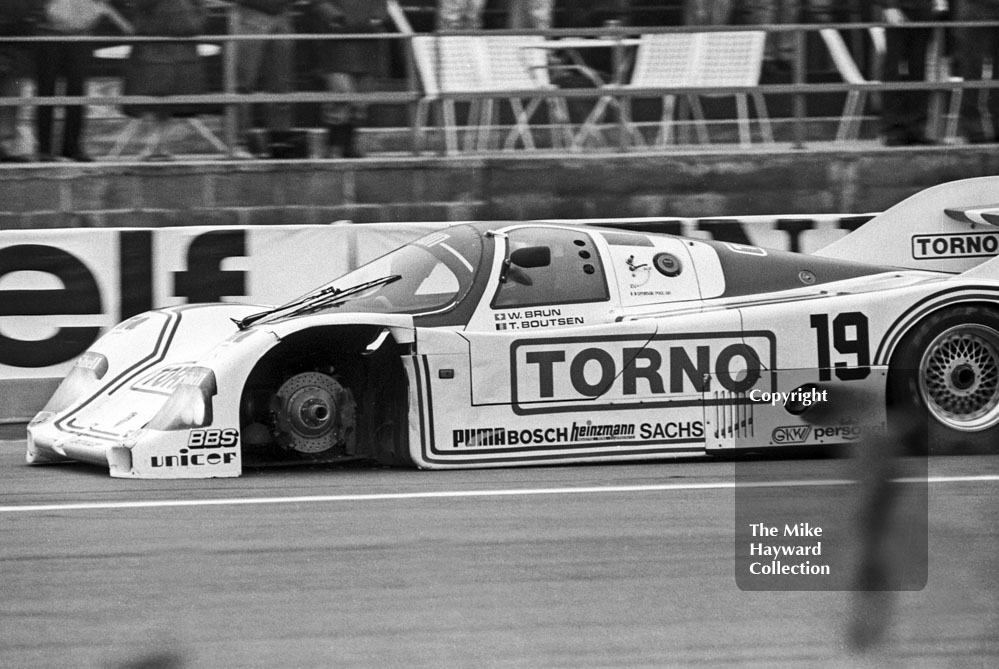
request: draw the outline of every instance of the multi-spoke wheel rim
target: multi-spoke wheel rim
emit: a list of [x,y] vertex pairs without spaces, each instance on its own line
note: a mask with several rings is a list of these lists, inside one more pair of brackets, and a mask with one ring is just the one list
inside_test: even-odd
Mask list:
[[959,431],[979,431],[999,423],[999,332],[986,326],[973,324],[952,327],[939,334],[925,350],[919,368],[919,388],[928,410],[936,419],[948,427]]

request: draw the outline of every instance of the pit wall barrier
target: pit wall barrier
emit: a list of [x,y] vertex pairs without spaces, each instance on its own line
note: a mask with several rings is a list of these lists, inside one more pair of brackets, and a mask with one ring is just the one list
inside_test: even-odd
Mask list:
[[[411,223],[140,228],[29,230],[0,231],[0,424],[28,421],[43,406],[76,357],[116,323],[149,309],[199,302],[245,302],[270,305],[283,303],[415,238],[454,222]],[[867,221],[872,215],[821,215],[718,218],[626,218],[574,221],[636,230],[653,231],[812,253]]]

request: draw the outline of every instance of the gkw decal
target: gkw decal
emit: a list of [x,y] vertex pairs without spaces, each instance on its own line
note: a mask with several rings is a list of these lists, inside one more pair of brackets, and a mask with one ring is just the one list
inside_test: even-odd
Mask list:
[[[511,346],[511,393],[514,411],[519,414],[576,411],[614,410],[742,403],[749,402],[743,395],[753,387],[772,392],[776,389],[776,355],[775,336],[769,331],[725,332],[654,336],[646,345],[646,338],[640,336],[551,338],[515,341]],[[714,390],[730,391],[723,397],[711,399],[705,395]]]
[[774,429],[771,436],[771,440],[776,444],[800,444],[806,442],[811,434],[812,428],[809,426],[782,426]]

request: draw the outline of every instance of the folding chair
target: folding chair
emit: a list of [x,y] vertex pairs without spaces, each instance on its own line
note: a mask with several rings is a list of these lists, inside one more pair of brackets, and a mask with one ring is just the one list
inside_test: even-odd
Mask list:
[[[748,99],[753,98],[763,141],[772,143],[774,139],[763,95],[757,91],[733,93],[714,93],[710,89],[739,86],[746,87],[758,85],[762,70],[763,52],[766,35],[764,31],[733,31],[729,32],[648,34],[640,37],[630,82],[620,86],[624,90],[667,89],[661,96],[663,106],[655,143],[663,147],[672,139],[677,108],[676,95],[668,90],[675,88],[694,88],[706,90],[683,93],[693,115],[698,141],[710,144],[710,138],[700,96],[735,96],[740,144],[749,145],[752,141]],[[614,106],[619,109],[628,132],[639,144],[644,144],[644,139],[636,127],[631,114],[631,94],[621,103],[612,95],[604,95],[598,102],[585,121],[574,142],[574,148],[580,148],[587,138],[598,132],[597,126],[609,107]]]
[[[481,45],[478,37],[459,35],[418,35],[411,38],[415,67],[425,94],[417,104],[416,117],[417,126],[422,129],[426,128],[430,109],[435,104],[439,106],[445,138],[446,151],[450,153],[459,150],[456,98],[448,94],[479,93],[485,89],[484,83],[487,79]],[[475,97],[470,100],[469,119],[480,118],[481,98]]]
[[[145,136],[138,158],[144,159],[170,155],[164,150],[175,127],[174,119],[169,116],[161,118],[151,111],[129,119],[125,127],[116,138],[114,146],[105,157],[112,159],[119,158],[135,138]],[[209,145],[218,153],[228,154],[230,148],[195,114],[185,114],[183,118],[177,119],[187,124]],[[129,45],[102,48],[95,52],[95,57],[113,60],[127,60],[133,48]],[[217,56],[222,50],[218,45],[208,44],[197,44],[198,56],[202,58]]]
[[[547,104],[550,122],[554,124],[556,131],[552,132],[553,145],[567,147],[572,141],[568,109],[564,98],[540,95],[529,100],[527,104],[516,92],[521,91],[549,92],[556,88],[550,81],[548,70],[548,54],[543,36],[527,35],[486,35],[481,38],[485,51],[485,67],[487,79],[483,88],[509,101],[516,123],[503,143],[503,150],[515,149],[519,139],[528,150],[536,147],[530,125],[533,117],[543,101]],[[494,118],[493,97],[484,101],[480,126],[480,148],[490,148],[490,132]]]
[[[761,77],[766,31],[703,32],[698,35],[698,61],[694,85],[707,89],[731,86],[757,86]],[[740,145],[749,145],[751,141],[748,99],[752,98],[756,108],[758,122],[763,140],[768,143],[775,142],[763,94],[757,91],[746,93],[734,93],[737,108]],[[696,115],[702,126],[705,120],[696,93],[693,98]],[[702,93],[701,95],[721,96],[730,94]]]
[[[819,33],[828,50],[833,63],[844,82],[854,84],[881,83],[880,77],[869,79],[859,69],[839,31],[834,29],[820,29]],[[863,113],[868,94],[867,91],[854,89],[847,92],[846,100],[837,129],[836,141],[854,140],[858,139],[863,118]],[[875,56],[878,63],[882,61],[886,49],[884,28],[870,28],[868,33],[874,46]]]
[[[962,87],[952,89],[946,111],[943,110],[945,91],[931,93],[929,105],[927,124],[929,135],[950,144],[956,142],[960,121],[960,116],[963,94],[980,96],[980,90],[965,91]],[[950,57],[946,55],[946,48],[943,31],[934,30],[927,49],[926,76],[928,81],[939,82],[959,83],[964,81],[963,77],[953,74],[954,65]],[[983,117],[987,117],[988,111],[984,109]]]
[[[636,52],[634,69],[628,88],[665,88],[694,86],[698,57],[696,43],[699,35],[692,33],[642,35]],[[667,93],[661,96],[662,109],[655,143],[660,147],[672,142],[677,98],[675,94]],[[622,112],[629,127],[634,125],[631,113],[631,97],[625,97]],[[705,129],[701,138],[704,143],[709,142]],[[636,131],[637,137],[642,141],[642,135]],[[698,125],[699,134],[703,126]]]

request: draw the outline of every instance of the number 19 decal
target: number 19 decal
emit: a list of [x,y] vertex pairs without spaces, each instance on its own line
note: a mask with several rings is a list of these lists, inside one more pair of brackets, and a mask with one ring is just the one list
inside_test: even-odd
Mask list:
[[832,346],[838,354],[854,358],[848,362],[838,361],[831,365],[830,331],[828,314],[816,314],[810,316],[810,325],[816,332],[818,355],[819,381],[831,381],[831,367],[835,367],[835,374],[838,379],[846,381],[865,379],[870,373],[869,333],[867,316],[860,312],[847,312],[837,315],[832,321]]

